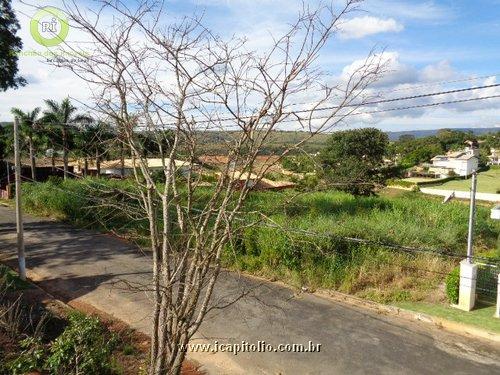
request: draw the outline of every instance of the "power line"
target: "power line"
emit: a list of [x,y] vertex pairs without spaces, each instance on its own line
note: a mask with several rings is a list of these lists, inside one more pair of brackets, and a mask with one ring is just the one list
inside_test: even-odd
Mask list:
[[[492,73],[487,75],[477,76],[473,76],[466,78],[452,80],[448,80],[432,82],[418,85],[410,84],[410,86],[399,88],[389,89],[375,92],[372,96],[377,97],[383,94],[387,94],[396,92],[407,91],[425,87],[432,87],[440,85],[444,85],[454,83],[467,82],[499,76],[500,72],[498,73]],[[287,104],[287,106],[308,105],[314,104],[308,100],[303,102],[299,102]],[[197,105],[185,109],[185,111],[190,111],[198,109]]]
[[[343,115],[339,115],[318,117],[314,117],[309,120],[318,120],[327,119],[335,117],[342,117],[342,118],[367,114],[384,113],[384,112],[399,111],[422,108],[453,104],[469,102],[499,98],[500,98],[500,94],[498,95],[493,95],[475,98],[461,99],[459,100],[445,101],[434,103],[425,104],[409,106],[391,108],[387,109],[376,110],[354,113]],[[305,121],[310,119],[304,118],[299,118],[297,119],[286,119],[280,122],[286,122]]]
[[[482,97],[462,99],[443,101],[441,102],[384,109],[353,113],[341,114],[335,114],[331,116],[313,117],[311,120],[325,119],[337,117],[345,118],[346,117],[395,111],[429,107],[444,105],[461,103],[498,98],[500,95],[491,95]],[[474,87],[456,89],[452,90],[421,94],[388,99],[384,99],[355,104],[346,104],[339,108],[356,108],[372,105],[417,99],[471,91],[499,87],[500,84],[493,84]],[[244,116],[239,118],[231,117],[225,117],[211,120],[209,119],[195,120],[197,124],[207,124],[250,119],[254,116]],[[326,107],[322,107],[311,110],[300,110],[282,113],[284,116],[288,116],[303,113],[309,113],[318,111],[337,110],[340,106],[330,106]],[[304,121],[308,118],[285,119],[279,122]],[[161,125],[166,128],[176,126],[176,122],[167,122]],[[240,128],[240,125],[231,125],[231,127]],[[60,123],[59,125],[69,125]]]
[[[340,106],[335,106],[321,107],[313,109],[308,109],[293,111],[283,112],[283,115],[287,116],[302,113],[307,113],[319,111],[334,110],[341,108],[355,108],[373,105],[377,104],[390,103],[398,101],[409,100],[443,95],[492,88],[500,86],[500,82],[499,84],[486,85],[473,87],[450,90],[431,93],[426,93],[417,95],[407,96],[389,99],[384,99],[354,104],[347,104]],[[251,119],[253,116],[248,115],[237,118],[233,117],[228,117],[212,120],[194,120],[199,124],[216,122],[239,121],[237,120]],[[167,123],[162,126],[171,126],[176,125],[176,123]],[[453,102],[443,102],[443,104],[454,103],[458,103],[458,101]],[[345,115],[337,115],[341,117],[347,116],[352,114],[347,114]],[[478,99],[470,99],[474,101]]]

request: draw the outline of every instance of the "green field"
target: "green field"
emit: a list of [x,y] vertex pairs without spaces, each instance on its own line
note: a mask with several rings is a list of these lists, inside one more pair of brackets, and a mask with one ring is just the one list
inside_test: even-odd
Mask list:
[[[477,191],[484,193],[500,193],[500,167],[492,167],[487,171],[478,173],[478,180]],[[469,191],[471,184],[471,179],[461,179],[459,180],[454,180],[446,182],[442,184],[437,185],[429,186],[429,188],[440,189],[452,190]]]

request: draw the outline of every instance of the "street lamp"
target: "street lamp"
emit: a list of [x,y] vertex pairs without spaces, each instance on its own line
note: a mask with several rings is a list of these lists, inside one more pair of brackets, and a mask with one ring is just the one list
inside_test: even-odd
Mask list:
[[[467,247],[467,258],[460,262],[460,275],[459,300],[457,308],[467,311],[471,311],[474,307],[475,301],[476,283],[478,266],[472,263],[473,253],[473,242],[475,218],[476,204],[475,200],[477,185],[477,173],[475,169],[472,173],[472,177],[470,193],[470,200]],[[454,192],[446,197],[442,203],[446,203],[454,198],[455,196]]]

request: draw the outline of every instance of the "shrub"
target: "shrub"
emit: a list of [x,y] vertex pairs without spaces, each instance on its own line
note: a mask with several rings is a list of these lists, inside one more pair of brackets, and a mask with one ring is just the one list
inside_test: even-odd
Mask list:
[[115,345],[115,339],[108,337],[104,328],[96,317],[92,317],[86,316],[80,313],[74,313],[69,316],[69,325],[65,330],[53,343],[50,350],[50,354],[46,361],[46,367],[52,374],[68,374],[72,373],[91,374],[109,374],[113,372],[113,368],[111,358],[111,353]]
[[449,273],[446,279],[446,294],[450,303],[455,304],[457,304],[459,299],[460,272],[460,268],[456,267]]
[[45,349],[39,338],[28,337],[20,342],[20,346],[22,350],[19,356],[6,364],[5,367],[9,374],[15,375],[20,374],[18,375],[26,374],[33,371],[37,371],[42,369],[45,356]]

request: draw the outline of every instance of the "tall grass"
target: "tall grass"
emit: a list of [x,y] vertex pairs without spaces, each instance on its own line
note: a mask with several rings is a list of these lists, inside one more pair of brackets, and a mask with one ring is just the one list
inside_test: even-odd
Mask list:
[[[355,197],[346,193],[332,191],[303,194],[292,191],[277,192],[256,192],[251,195],[244,208],[247,212],[244,222],[266,217],[262,224],[236,232],[226,250],[224,260],[227,267],[283,280],[299,286],[332,288],[382,301],[419,300],[433,293],[457,261],[452,258],[443,258],[432,255],[400,253],[374,245],[362,245],[344,241],[341,237],[356,237],[380,242],[452,252],[458,256],[465,255],[468,221],[468,206],[457,201],[444,205],[435,200],[410,192],[398,197]],[[126,204],[139,214],[139,203],[125,194],[117,194],[118,190],[136,192],[129,181],[98,180],[86,179],[23,185],[25,206],[32,212],[56,217],[102,230],[112,230],[137,236],[146,236],[148,225],[144,219],[131,217],[117,209],[119,204]],[[498,242],[500,223],[489,219],[489,208],[478,207],[475,231],[475,246],[478,253],[500,256]],[[210,189],[203,189],[196,200],[201,205],[210,195]]]
[[[345,241],[341,237],[354,237],[386,243],[403,245],[454,253],[458,256],[465,255],[468,221],[468,206],[458,202],[445,205],[413,193],[393,198],[371,197],[355,197],[346,193],[329,191],[296,196],[294,192],[280,193],[253,193],[246,210],[265,213],[268,223],[274,223],[280,228],[261,226],[243,230],[231,244],[226,253],[226,265],[232,268],[283,280],[299,286],[331,288],[384,302],[405,300],[438,299],[445,298],[441,293],[437,293],[437,287],[456,263],[457,259],[437,256],[432,254],[409,254],[386,249],[376,245],[364,245]],[[499,256],[498,241],[500,225],[489,218],[489,209],[478,206],[476,230],[476,252]]]
[[[330,191],[306,194],[293,197],[294,192],[283,193],[269,192],[253,194],[247,209],[263,211],[273,221],[290,230],[296,229],[335,234],[339,236],[357,237],[384,242],[437,249],[465,255],[468,221],[468,206],[456,201],[445,205],[437,201],[428,199],[418,194],[409,192],[400,197],[393,198],[373,197],[355,197],[346,193]],[[489,219],[489,208],[478,206],[475,233],[476,246],[481,250],[491,250],[497,246],[497,239],[500,232],[500,222]]]
[[128,181],[97,179],[88,178],[80,180],[70,179],[66,180],[54,179],[44,183],[26,183],[22,184],[23,192],[23,204],[27,211],[39,215],[53,217],[57,219],[70,222],[77,225],[105,231],[112,231],[138,238],[146,236],[148,226],[147,221],[139,208],[140,203],[138,199],[132,198],[137,192],[132,183]]

